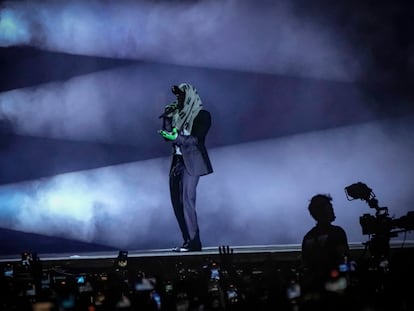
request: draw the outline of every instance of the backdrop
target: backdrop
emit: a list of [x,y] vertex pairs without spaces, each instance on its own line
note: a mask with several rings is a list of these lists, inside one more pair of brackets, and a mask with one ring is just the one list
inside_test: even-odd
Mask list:
[[[402,26],[383,18],[390,6],[383,4],[373,8],[360,4],[332,6],[283,1],[224,1],[140,1],[113,3],[106,1],[73,1],[66,3],[55,1],[32,1],[4,2],[0,9],[0,43],[4,50],[23,46],[29,49],[23,61],[14,54],[10,58],[19,66],[8,67],[0,96],[0,109],[2,125],[0,207],[0,227],[21,232],[27,232],[126,249],[168,248],[182,242],[169,199],[168,180],[171,146],[158,135],[162,123],[158,117],[175,96],[169,90],[174,83],[189,82],[197,88],[204,106],[212,115],[212,126],[206,141],[215,173],[201,178],[198,189],[197,208],[203,245],[301,244],[302,236],[315,224],[306,209],[310,198],[317,193],[331,194],[337,218],[335,222],[346,230],[350,242],[362,243],[369,237],[362,235],[359,219],[362,214],[375,212],[363,201],[348,201],[343,188],[360,180],[373,189],[381,206],[389,207],[390,217],[401,217],[414,208],[414,178],[412,160],[414,156],[412,95],[405,86],[412,64],[406,57],[411,47],[393,36]],[[390,56],[399,56],[393,63],[380,52],[372,53],[371,46],[389,47]],[[403,9],[395,5],[392,16],[404,21]]]

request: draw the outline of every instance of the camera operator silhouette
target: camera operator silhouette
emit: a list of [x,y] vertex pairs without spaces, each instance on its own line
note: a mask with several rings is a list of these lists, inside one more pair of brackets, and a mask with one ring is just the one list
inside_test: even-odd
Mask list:
[[316,285],[322,286],[329,276],[331,271],[338,268],[340,264],[344,262],[344,258],[349,257],[349,249],[347,235],[342,227],[331,224],[336,219],[332,204],[332,196],[324,194],[317,194],[311,198],[308,208],[310,214],[316,221],[316,225],[305,234],[302,243],[302,257],[303,263],[308,272],[308,281]]

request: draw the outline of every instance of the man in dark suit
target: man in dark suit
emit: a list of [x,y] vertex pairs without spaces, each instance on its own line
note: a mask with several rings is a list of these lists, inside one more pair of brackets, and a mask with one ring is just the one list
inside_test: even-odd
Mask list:
[[184,240],[183,245],[172,249],[177,252],[196,251],[201,251],[202,248],[199,229],[196,212],[196,189],[200,176],[206,175],[213,172],[212,167],[205,145],[205,138],[211,126],[211,114],[206,110],[204,110],[199,96],[195,88],[186,82],[172,87],[172,91],[177,99],[171,104],[166,107],[162,116],[163,120],[163,129],[159,132],[164,139],[172,142],[173,151],[173,155],[170,173],[170,192],[173,209]]

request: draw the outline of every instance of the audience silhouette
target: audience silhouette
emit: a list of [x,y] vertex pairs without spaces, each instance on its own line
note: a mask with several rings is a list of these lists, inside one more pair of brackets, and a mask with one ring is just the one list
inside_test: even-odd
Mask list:
[[301,284],[302,309],[308,307],[309,310],[317,309],[320,310],[347,310],[350,305],[349,297],[342,295],[347,291],[349,291],[350,277],[349,249],[347,235],[343,228],[332,224],[336,218],[332,203],[332,197],[327,194],[317,194],[311,198],[308,208],[310,214],[317,223],[304,236],[302,242],[302,259],[303,267],[302,271],[303,277]]
[[347,235],[342,227],[331,224],[336,218],[332,204],[332,196],[324,194],[317,194],[311,198],[308,208],[311,216],[316,220],[316,225],[307,232],[304,237],[302,243],[302,257],[304,266],[308,271],[308,275],[314,286],[318,283],[323,286],[326,281],[329,277],[331,272],[339,269],[340,265],[347,262],[349,255],[349,249]]

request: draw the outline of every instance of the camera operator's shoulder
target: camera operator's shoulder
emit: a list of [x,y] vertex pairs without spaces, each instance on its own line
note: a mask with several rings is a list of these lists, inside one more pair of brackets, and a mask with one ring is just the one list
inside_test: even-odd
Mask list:
[[346,231],[340,226],[335,225],[331,225],[331,233],[343,236],[345,235],[346,237]]

